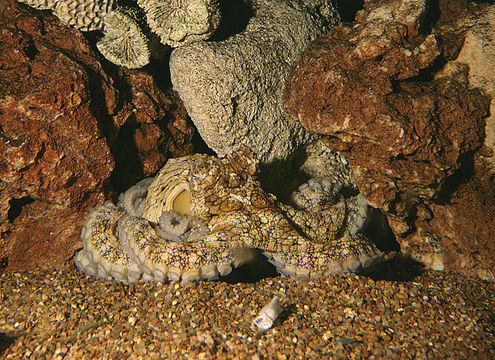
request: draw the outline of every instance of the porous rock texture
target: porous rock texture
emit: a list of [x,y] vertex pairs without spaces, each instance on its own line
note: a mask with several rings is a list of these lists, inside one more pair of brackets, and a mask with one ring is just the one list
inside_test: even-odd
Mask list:
[[197,42],[179,47],[171,53],[170,66],[172,84],[184,102],[187,111],[205,142],[220,156],[230,153],[243,144],[256,153],[261,161],[266,163],[285,159],[299,146],[306,143],[310,137],[296,121],[288,116],[282,105],[283,88],[291,67],[299,54],[309,43],[338,21],[338,16],[330,1],[324,0],[299,1],[295,0],[257,0],[252,2],[253,16],[249,19],[245,28],[221,41]]
[[[133,183],[140,177],[156,172],[170,155],[183,155],[193,149],[183,145],[190,141],[194,130],[185,122],[185,110],[172,111],[174,106],[167,95],[157,87],[150,75],[137,71],[117,72],[114,67],[102,68],[101,57],[78,31],[62,26],[55,17],[20,7],[15,1],[1,1],[0,6],[0,131],[0,232],[0,268],[60,267],[69,263],[76,249],[81,246],[79,237],[82,223],[89,209],[109,195],[114,188],[119,191]],[[121,93],[117,88],[117,84],[127,89],[127,93]]]
[[[495,56],[495,5],[486,6],[480,5],[472,5],[470,11],[464,11],[463,16],[459,16],[449,22],[444,22],[440,24],[441,30],[454,34],[462,34],[457,37],[463,40],[462,47],[454,61],[448,63],[443,72],[446,73],[452,72],[465,65],[469,65],[469,83],[470,87],[483,89],[493,99],[495,95]],[[495,176],[495,100],[490,103],[490,115],[486,118],[485,137],[485,153],[482,154],[488,162],[491,170],[492,176]]]
[[330,147],[343,153],[351,164],[358,187],[372,205],[383,210],[402,250],[434,269],[452,268],[473,273],[486,279],[494,280],[495,230],[495,196],[479,156],[485,138],[485,119],[488,115],[490,99],[478,89],[469,87],[466,65],[442,77],[434,78],[433,74],[442,63],[456,57],[462,44],[458,33],[442,32],[438,27],[428,31],[436,15],[440,14],[439,23],[453,21],[463,12],[448,12],[456,2],[440,1],[437,13],[423,1],[405,1],[365,2],[363,10],[358,12],[354,24],[334,27],[327,35],[312,44],[299,59],[286,88],[285,101],[288,111],[312,132],[327,135],[324,140]]

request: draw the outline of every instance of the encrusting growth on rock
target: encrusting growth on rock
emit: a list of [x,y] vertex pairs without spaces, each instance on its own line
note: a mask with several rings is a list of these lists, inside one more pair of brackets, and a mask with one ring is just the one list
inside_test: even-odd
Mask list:
[[[484,160],[491,152],[487,142],[490,136],[495,139],[493,128],[490,124],[490,98],[476,87],[488,83],[484,74],[493,73],[487,42],[490,27],[482,26],[481,14],[488,14],[482,6],[456,1],[440,2],[441,11],[437,14],[429,1],[392,0],[378,1],[365,1],[353,23],[336,26],[309,46],[297,61],[286,84],[284,99],[287,111],[309,131],[323,135],[323,140],[329,147],[345,156],[352,167],[356,184],[371,206],[383,211],[402,251],[434,270],[453,269],[463,271],[493,281],[495,270],[493,238],[493,179],[485,170]],[[464,12],[476,14],[471,20],[460,14]],[[440,18],[436,24],[432,23],[438,14]],[[457,9],[458,13],[449,14],[449,10]],[[460,58],[451,63],[458,53]]]
[[296,151],[312,141],[311,135],[304,130],[297,120],[290,117],[283,107],[283,92],[284,84],[297,57],[311,41],[317,38],[339,21],[339,16],[330,0],[309,0],[305,1],[291,0],[256,0],[252,4],[253,16],[249,18],[245,28],[222,41],[197,41],[174,49],[170,58],[170,73],[173,86],[181,98],[188,113],[206,144],[220,156],[230,153],[242,144],[252,150],[260,160],[262,165],[286,160]]
[[102,30],[104,34],[103,38],[98,42],[97,46],[101,53],[110,61],[118,65],[130,68],[139,68],[148,64],[150,59],[150,36],[149,29],[158,35],[162,44],[176,47],[193,41],[204,40],[212,36],[219,26],[222,17],[218,0],[137,0],[137,4],[131,1],[127,7],[110,0],[19,0],[19,2],[40,10],[50,10],[64,24],[82,31]]

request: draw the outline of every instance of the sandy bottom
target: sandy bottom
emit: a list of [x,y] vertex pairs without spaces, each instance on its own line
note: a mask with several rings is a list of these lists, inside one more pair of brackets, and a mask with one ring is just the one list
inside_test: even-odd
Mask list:
[[[0,358],[12,359],[22,357],[50,359],[142,359],[181,358],[204,359],[245,358],[254,359],[347,358],[486,359],[495,358],[495,284],[451,273],[426,271],[390,261],[368,275],[343,274],[321,280],[295,281],[279,277],[262,279],[251,283],[237,283],[234,277],[227,281],[201,282],[183,285],[178,283],[139,283],[130,285],[88,277],[76,270],[4,272],[0,277]],[[259,310],[276,295],[283,311],[271,329],[262,332],[250,325]]]

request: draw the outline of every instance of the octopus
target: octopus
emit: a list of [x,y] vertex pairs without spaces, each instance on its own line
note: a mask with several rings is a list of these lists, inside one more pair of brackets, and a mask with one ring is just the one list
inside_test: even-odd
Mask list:
[[244,147],[222,158],[199,154],[170,159],[154,178],[143,180],[121,195],[117,205],[109,201],[94,208],[88,215],[81,233],[83,248],[75,256],[75,265],[86,274],[103,278],[111,278],[128,283],[139,281],[176,281],[189,282],[203,279],[210,280],[226,275],[249,260],[249,251],[259,249],[283,276],[294,278],[318,278],[341,272],[355,272],[369,266],[384,255],[369,238],[359,232],[366,218],[367,203],[362,195],[342,196],[340,189],[324,177],[311,178],[294,192],[290,204],[283,203],[274,195],[263,190],[258,177],[258,165],[251,151]]

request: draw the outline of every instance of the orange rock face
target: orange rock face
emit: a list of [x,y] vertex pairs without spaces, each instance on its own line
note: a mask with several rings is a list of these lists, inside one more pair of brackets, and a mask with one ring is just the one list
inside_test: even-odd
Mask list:
[[60,267],[69,264],[75,250],[81,246],[79,234],[87,212],[97,203],[159,169],[169,156],[183,155],[192,151],[191,139],[194,132],[178,102],[164,93],[148,73],[139,71],[124,71],[105,62],[86,38],[78,31],[61,25],[55,17],[20,6],[14,1],[3,1],[0,5],[0,149],[0,268]]
[[[398,2],[388,1],[377,4],[365,1],[364,9],[358,12],[355,24],[335,27],[325,36],[311,45],[298,61],[286,88],[285,103],[289,112],[300,120],[304,127],[313,132],[325,135],[324,140],[330,147],[344,153],[352,166],[357,184],[372,206],[382,209],[403,250],[433,268],[446,268],[467,269],[490,279],[488,268],[495,273],[493,257],[495,247],[487,238],[495,236],[495,225],[489,214],[495,212],[493,192],[482,193],[479,188],[460,184],[469,183],[486,184],[491,180],[483,175],[483,165],[476,161],[484,143],[485,119],[489,112],[490,98],[477,89],[468,87],[467,68],[443,78],[435,78],[434,73],[439,63],[447,61],[459,50],[451,49],[458,42],[448,42],[453,36],[434,30],[426,32],[434,16],[422,2]],[[485,225],[479,226],[468,219],[475,215]],[[486,196],[487,200],[481,206],[477,201]],[[404,9],[405,4],[412,4],[412,8]],[[448,204],[455,199],[462,203]]]

